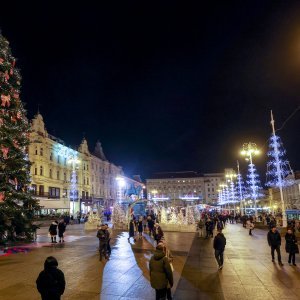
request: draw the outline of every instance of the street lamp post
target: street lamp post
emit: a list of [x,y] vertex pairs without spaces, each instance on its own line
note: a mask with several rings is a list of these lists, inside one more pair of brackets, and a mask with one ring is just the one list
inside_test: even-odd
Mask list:
[[254,201],[254,206],[255,214],[256,218],[258,216],[257,209],[257,199],[259,195],[258,193],[258,189],[255,171],[253,161],[253,156],[256,155],[260,154],[260,152],[258,149],[256,144],[254,143],[248,142],[250,143],[244,143],[243,146],[243,150],[241,151],[241,155],[246,156],[247,159],[249,159],[250,165],[249,163],[250,183],[251,195]]

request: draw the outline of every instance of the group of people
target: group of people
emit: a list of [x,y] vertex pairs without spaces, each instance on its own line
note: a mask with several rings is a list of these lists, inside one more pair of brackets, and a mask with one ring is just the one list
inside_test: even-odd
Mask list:
[[[252,236],[252,232],[255,226],[255,220],[254,216],[238,216],[237,219],[230,216],[214,214],[215,215],[204,215],[199,221],[197,225],[198,232],[198,236],[207,239],[213,236],[213,230],[217,228],[217,233],[214,238],[213,245],[215,252],[215,256],[219,269],[223,269],[224,253],[226,243],[226,239],[222,231],[228,221],[232,223],[231,219],[237,222],[240,220],[244,227],[249,230],[249,235]],[[271,249],[272,262],[275,262],[275,253],[276,251],[279,265],[283,266],[280,249],[281,245],[281,235],[277,229],[275,217],[267,216],[266,220],[269,228],[267,236],[267,242]],[[285,235],[285,251],[289,254],[288,261],[289,265],[296,266],[296,254],[299,253],[299,249],[295,233],[298,228],[294,220],[289,221],[287,231]],[[204,228],[206,232],[206,236],[204,233]]]
[[64,233],[66,229],[66,225],[67,226],[63,218],[62,220],[61,218],[60,222],[56,221],[53,221],[50,226],[49,229],[49,234],[51,238],[51,243],[57,243],[57,241],[56,239],[58,234],[59,239],[59,243],[64,242]]
[[137,235],[139,240],[143,237],[143,233],[147,233],[150,237],[152,236],[158,245],[159,240],[160,241],[164,234],[161,227],[158,222],[156,218],[154,218],[151,216],[146,217],[146,216],[141,217],[137,220],[133,215],[129,223],[129,235],[128,240],[129,242],[132,237],[136,243],[136,237]]

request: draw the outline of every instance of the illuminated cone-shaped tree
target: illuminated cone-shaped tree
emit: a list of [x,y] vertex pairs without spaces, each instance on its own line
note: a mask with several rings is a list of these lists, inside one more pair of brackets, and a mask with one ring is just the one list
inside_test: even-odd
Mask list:
[[246,190],[245,189],[245,184],[242,176],[240,172],[239,171],[237,177],[236,192],[236,196],[238,200],[239,202],[240,200],[240,207],[242,216],[244,214],[244,210],[243,208],[244,204],[243,202],[245,199]]
[[288,177],[291,173],[289,163],[285,156],[286,152],[281,141],[280,137],[276,135],[272,135],[269,141],[269,150],[267,154],[270,160],[267,163],[267,180],[266,185],[271,187],[275,187],[279,188],[280,187],[289,186],[293,184],[294,180]]
[[200,219],[200,212],[197,207],[196,205],[194,208],[193,206],[194,216],[195,221],[197,221],[197,223]]
[[112,217],[112,221],[114,228],[123,228],[123,226],[126,226],[126,215],[124,211],[121,206],[117,203],[115,203],[113,207]]
[[186,217],[187,221],[187,224],[195,224],[194,214],[193,211],[192,207],[188,206],[187,209]]
[[286,204],[283,195],[283,187],[291,185],[294,183],[294,179],[287,176],[292,174],[288,161],[285,156],[286,156],[286,152],[279,136],[275,134],[275,129],[273,115],[271,110],[271,116],[272,134],[269,141],[269,149],[268,154],[269,160],[267,164],[267,180],[266,185],[270,187],[277,188],[280,190],[280,194],[282,207],[283,222],[283,226],[286,227],[287,225],[286,214],[285,210],[286,208]]
[[185,219],[182,211],[180,208],[180,211],[178,215],[177,216],[177,222],[179,225],[183,225],[185,223]]
[[161,223],[166,224],[167,222],[167,213],[165,207],[162,207],[161,212]]
[[29,142],[29,124],[26,117],[26,113],[20,100],[20,84],[21,78],[18,69],[15,68],[15,60],[11,53],[8,42],[0,33],[0,95],[1,99],[0,112],[0,241],[3,234],[7,233],[8,239],[12,239],[20,237],[31,239],[33,229],[32,222],[34,215],[34,211],[39,208],[36,200],[32,198],[31,194],[28,188],[30,181],[30,163],[26,153]]
[[173,209],[170,216],[170,220],[169,223],[172,224],[177,224],[177,217],[175,209],[174,211]]
[[248,167],[247,182],[247,198],[249,198],[253,201],[254,201],[255,215],[257,218],[257,200],[263,195],[262,193],[262,189],[260,180],[255,165],[251,161],[249,165]]

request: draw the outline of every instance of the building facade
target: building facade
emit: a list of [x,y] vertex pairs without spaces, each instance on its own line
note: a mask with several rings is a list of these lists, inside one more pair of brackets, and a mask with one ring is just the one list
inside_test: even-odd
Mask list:
[[158,173],[153,176],[153,178],[146,180],[147,193],[148,199],[152,199],[158,201],[168,201],[176,203],[186,204],[190,203],[217,204],[218,200],[218,187],[224,180],[224,173],[212,173],[202,174],[192,171],[186,172],[174,172]]
[[117,186],[116,177],[123,174],[122,168],[111,163],[105,158],[100,142],[97,142],[94,153],[90,153],[86,139],[83,139],[78,149],[74,149],[65,146],[63,141],[49,134],[46,130],[42,115],[38,113],[34,118],[31,123],[30,144],[28,148],[28,153],[31,164],[31,189],[33,194],[39,201],[42,213],[65,212],[75,213],[80,212],[87,212],[93,207],[101,205],[104,206],[110,205],[116,200],[117,192]]

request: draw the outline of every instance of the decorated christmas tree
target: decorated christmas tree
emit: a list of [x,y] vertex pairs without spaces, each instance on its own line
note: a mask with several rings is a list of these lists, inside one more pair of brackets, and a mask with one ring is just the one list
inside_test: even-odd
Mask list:
[[21,77],[19,71],[15,66],[16,62],[11,53],[8,42],[0,33],[0,95],[1,99],[0,120],[0,223],[0,241],[4,239],[4,236],[11,240],[20,237],[30,239],[32,235],[33,229],[32,221],[35,211],[38,207],[37,201],[33,199],[29,190],[30,178],[30,163],[26,153],[29,142],[29,131],[30,127],[20,97]]
[[166,224],[167,224],[168,220],[167,219],[167,213],[165,207],[162,207],[161,212],[161,223]]
[[194,218],[197,223],[200,219],[201,215],[200,216],[200,211],[199,211],[197,206],[194,206],[193,208],[194,214]]
[[185,217],[184,217],[182,209],[180,209],[180,211],[178,215],[177,216],[177,223],[180,225],[184,225],[185,223]]
[[171,215],[169,222],[171,224],[177,224],[177,218],[176,211],[174,210],[172,210]]
[[188,224],[195,224],[195,222],[193,210],[191,206],[188,206],[186,212],[187,225]]
[[121,206],[117,203],[115,203],[113,207],[112,217],[112,221],[114,228],[123,228],[124,225],[125,227],[127,223],[126,220],[126,215],[124,211]]

